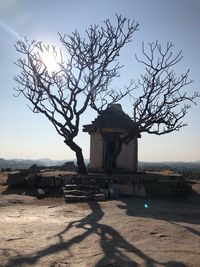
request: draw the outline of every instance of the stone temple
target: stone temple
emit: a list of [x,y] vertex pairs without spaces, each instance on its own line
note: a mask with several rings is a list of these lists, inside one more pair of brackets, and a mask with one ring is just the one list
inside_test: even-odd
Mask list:
[[124,113],[119,103],[111,106],[105,110],[90,124],[84,126],[84,131],[90,133],[90,168],[88,174],[80,174],[66,171],[73,168],[73,162],[66,164],[62,167],[65,172],[62,174],[52,175],[52,173],[58,173],[47,170],[47,172],[39,171],[23,170],[19,172],[10,173],[6,183],[11,186],[16,186],[24,188],[31,188],[31,194],[33,194],[33,188],[38,190],[35,193],[38,198],[43,198],[47,193],[50,196],[56,192],[63,194],[66,202],[75,202],[92,200],[99,201],[104,201],[108,199],[118,198],[121,196],[137,196],[141,197],[150,196],[180,196],[186,197],[191,191],[191,185],[183,177],[178,174],[167,176],[157,172],[137,172],[137,138],[139,138],[137,123],[134,123],[128,115]]
[[91,124],[83,126],[83,131],[90,134],[90,172],[125,173],[137,173],[137,164],[138,160],[137,155],[137,138],[140,137],[136,135],[128,140],[122,142],[134,128],[134,123],[132,119],[123,111],[120,104],[113,104],[101,113]]

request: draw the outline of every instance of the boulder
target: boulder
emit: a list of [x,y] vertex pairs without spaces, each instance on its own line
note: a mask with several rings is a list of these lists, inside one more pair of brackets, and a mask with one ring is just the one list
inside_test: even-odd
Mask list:
[[40,199],[45,197],[45,191],[43,189],[39,188],[37,190],[37,198],[39,198]]

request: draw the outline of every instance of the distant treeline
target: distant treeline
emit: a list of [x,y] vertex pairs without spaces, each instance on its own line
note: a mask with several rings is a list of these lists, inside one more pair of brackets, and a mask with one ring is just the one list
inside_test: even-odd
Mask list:
[[189,178],[196,178],[200,179],[200,161],[196,161],[198,162],[139,162],[139,170],[141,171],[145,171],[149,170],[156,171],[171,170],[174,172],[181,174],[186,177]]
[[0,159],[0,169],[9,169],[13,170],[22,169],[27,169],[31,167],[31,166],[35,164],[38,166],[50,166],[54,165],[58,166],[63,165],[66,161],[66,160],[60,161],[56,161],[49,159],[30,160],[29,159],[25,160],[21,159],[14,159],[8,160],[1,158]]
[[[189,178],[199,178],[200,180],[200,161],[196,161],[198,162],[139,162],[138,167],[139,171],[148,171],[146,170],[156,171],[171,170],[174,172],[179,173]],[[52,160],[50,159],[28,160],[19,159],[7,160],[0,158],[0,170],[5,169],[3,170],[10,169],[8,170],[27,169],[31,167],[31,166],[35,164],[38,166],[62,166],[65,162],[66,164],[67,160],[57,161]],[[86,159],[85,161],[87,165],[89,161]],[[73,160],[75,164],[76,164],[76,160]]]
[[[71,161],[73,161],[75,164],[76,166],[76,160],[59,160],[43,159],[33,160],[29,159],[23,160],[25,159],[14,159],[8,160],[1,158],[0,159],[0,170],[4,169],[4,170],[8,169],[11,170],[28,169],[32,166],[34,165],[41,166],[49,167],[50,166],[61,166],[65,163]],[[85,160],[86,164],[88,163],[88,160]]]

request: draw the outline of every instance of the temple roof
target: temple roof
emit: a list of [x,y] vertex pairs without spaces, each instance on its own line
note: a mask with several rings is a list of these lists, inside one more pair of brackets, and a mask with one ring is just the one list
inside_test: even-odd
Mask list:
[[83,131],[87,132],[94,131],[98,128],[122,128],[127,129],[133,127],[133,123],[134,124],[132,120],[122,109],[120,104],[113,104],[101,113],[91,124],[82,126],[84,127]]

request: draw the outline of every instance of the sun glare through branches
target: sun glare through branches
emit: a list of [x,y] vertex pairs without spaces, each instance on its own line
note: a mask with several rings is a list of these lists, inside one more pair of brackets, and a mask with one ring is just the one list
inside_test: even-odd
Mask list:
[[57,56],[54,51],[51,50],[53,49],[47,49],[40,53],[41,59],[43,63],[47,69],[48,72],[56,72],[60,70],[59,60],[58,60]]

